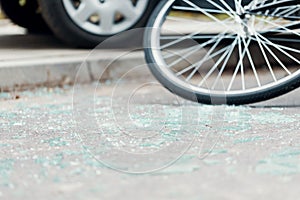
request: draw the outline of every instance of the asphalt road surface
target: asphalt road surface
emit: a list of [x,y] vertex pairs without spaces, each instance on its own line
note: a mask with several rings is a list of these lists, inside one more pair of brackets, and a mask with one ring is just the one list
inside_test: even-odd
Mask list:
[[151,79],[134,81],[108,82],[97,84],[76,86],[74,90],[70,86],[62,88],[42,88],[31,91],[1,94],[0,111],[0,199],[228,199],[232,200],[249,199],[297,199],[299,194],[300,168],[300,123],[300,109],[296,107],[236,107],[199,105],[184,101],[169,93]]
[[[300,109],[299,90],[276,99],[249,106],[212,106],[196,104],[182,100],[163,89],[151,76],[138,78],[97,83],[87,85],[65,86],[61,88],[38,88],[31,91],[0,93],[0,199],[69,199],[73,200],[82,199],[173,199],[198,199],[226,199],[230,200],[253,199],[298,199],[300,175]],[[71,55],[85,55],[89,51],[81,50],[72,50],[60,43],[51,36],[32,36],[24,35],[24,30],[17,27],[1,30],[0,43],[0,60],[28,59],[35,54],[42,58],[49,55],[54,57],[58,54]]]

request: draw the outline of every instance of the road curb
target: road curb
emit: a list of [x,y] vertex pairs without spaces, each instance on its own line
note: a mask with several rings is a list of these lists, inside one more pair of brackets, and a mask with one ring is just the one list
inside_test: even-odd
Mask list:
[[[126,53],[126,51],[120,51],[102,50],[97,54],[88,56],[79,54],[76,58],[63,57],[59,58],[55,57],[41,58],[35,60],[19,61],[1,62],[0,67],[0,92],[3,91],[7,92],[31,89],[38,87],[51,87],[67,85],[71,85],[75,83],[89,83],[96,81],[116,80],[122,77],[133,80],[144,77],[148,79],[151,75],[145,63],[144,57],[142,51]],[[298,89],[290,93],[271,100],[250,105],[256,107],[274,106],[277,107],[291,107],[300,105],[299,99],[300,89]],[[137,67],[141,67],[145,70],[131,70]],[[130,76],[122,76],[130,71]]]
[[41,86],[59,86],[67,84],[72,84],[76,81],[78,83],[87,83],[99,80],[110,80],[117,79],[130,70],[137,66],[145,67],[143,74],[134,74],[130,77],[148,76],[149,72],[145,64],[143,53],[140,51],[136,52],[132,52],[128,54],[124,51],[101,50],[97,53],[89,55],[85,54],[78,54],[78,56],[68,57],[52,57],[32,59],[27,60],[2,62],[0,65],[0,85],[1,91],[8,91],[31,88]]

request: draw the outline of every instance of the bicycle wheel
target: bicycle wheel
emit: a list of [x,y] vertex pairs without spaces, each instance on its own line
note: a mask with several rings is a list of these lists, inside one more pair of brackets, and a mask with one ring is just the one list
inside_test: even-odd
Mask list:
[[300,5],[297,0],[206,0],[198,1],[186,0],[162,0],[150,18],[144,39],[145,53],[146,59],[150,69],[156,78],[167,88],[174,93],[187,99],[208,104],[247,104],[270,99],[288,92],[300,86]]

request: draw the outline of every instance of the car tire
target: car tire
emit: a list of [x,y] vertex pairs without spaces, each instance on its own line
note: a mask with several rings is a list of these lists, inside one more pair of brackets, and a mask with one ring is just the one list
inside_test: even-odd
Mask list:
[[[157,0],[139,0],[142,1],[147,2],[145,8],[140,16],[137,16],[137,19],[133,23],[118,30],[102,32],[93,31],[92,27],[95,25],[95,22],[86,21],[87,24],[90,25],[88,29],[82,25],[82,26],[74,20],[76,18],[72,18],[69,9],[73,9],[66,6],[69,2],[73,2],[76,0],[38,0],[41,7],[43,17],[49,26],[56,36],[62,40],[70,45],[75,47],[92,48],[96,46],[103,41],[111,36],[125,31],[130,29],[142,27],[146,24],[149,16],[156,5]],[[98,0],[100,1],[95,0],[95,2],[100,4],[105,1]],[[120,3],[120,1],[106,1],[109,3],[113,2]],[[111,9],[111,6],[106,6],[106,9]],[[74,12],[75,10],[80,8],[76,8],[74,4]],[[101,11],[96,11],[99,13],[102,14]],[[78,1],[80,5],[82,1]],[[116,41],[117,44],[120,41]],[[124,38],[121,39],[124,40]]]
[[6,16],[14,23],[18,25],[27,29],[29,33],[52,33],[43,19],[41,14],[38,11],[39,7],[37,1],[38,0],[27,0],[25,4],[21,5],[19,0],[1,0],[0,3],[1,3],[1,7]]

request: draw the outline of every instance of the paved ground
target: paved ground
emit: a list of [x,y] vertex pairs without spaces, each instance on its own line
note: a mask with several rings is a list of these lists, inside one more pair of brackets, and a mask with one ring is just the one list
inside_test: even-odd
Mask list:
[[[51,36],[36,36],[24,35],[24,29],[0,24],[0,73],[0,84],[5,83],[15,87],[15,76],[22,83],[35,84],[36,80],[49,86],[22,92],[13,91],[0,93],[0,199],[147,199],[289,199],[297,199],[299,194],[300,168],[299,124],[300,112],[299,89],[279,98],[247,107],[208,106],[195,104],[181,100],[164,90],[150,75],[140,58],[138,54],[130,55],[127,64],[120,58],[103,75],[107,81],[100,84],[78,85],[74,88],[63,85],[75,80],[78,68],[89,50],[72,50],[63,45]],[[98,79],[108,60],[123,52],[112,53],[107,50],[92,55],[88,66],[82,66],[80,75],[86,82]],[[62,88],[51,87],[51,81],[62,83]],[[94,58],[102,54],[103,59],[100,63]],[[139,73],[132,71],[132,66],[138,66]],[[119,82],[110,81],[112,77]],[[104,67],[98,71],[100,65]]]
[[[138,81],[105,82],[97,86],[97,84],[76,86],[74,92],[71,87],[59,88],[41,88],[30,92],[14,93],[2,93],[0,105],[0,150],[0,199],[206,199],[297,199],[299,194],[300,164],[299,127],[300,111],[298,107],[289,108],[281,107],[270,108],[254,107],[236,107],[196,105],[179,99],[163,89],[151,79],[143,79]],[[12,97],[18,98],[12,101]]]

